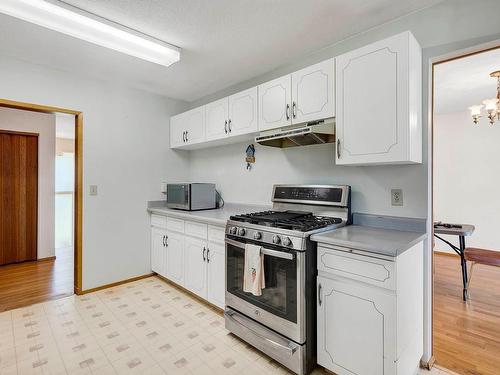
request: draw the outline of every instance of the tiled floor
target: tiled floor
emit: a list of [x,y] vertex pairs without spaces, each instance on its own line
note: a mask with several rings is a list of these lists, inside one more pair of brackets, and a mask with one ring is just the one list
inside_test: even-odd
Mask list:
[[[227,332],[221,315],[187,294],[157,278],[153,277],[80,297],[73,296],[0,313],[0,375],[63,374],[92,374],[96,375],[127,374],[154,375],[159,374],[265,374],[288,374],[287,370]],[[444,374],[437,369],[430,372],[422,370],[422,374]],[[315,374],[324,374],[320,369]]]

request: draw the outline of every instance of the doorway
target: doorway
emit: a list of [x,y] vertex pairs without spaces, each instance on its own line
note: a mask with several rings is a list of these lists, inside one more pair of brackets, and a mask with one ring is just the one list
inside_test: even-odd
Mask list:
[[500,149],[497,144],[500,137],[500,119],[495,109],[487,111],[498,96],[498,80],[494,73],[500,70],[500,47],[492,48],[433,64],[433,108],[432,131],[433,163],[432,167],[433,181],[432,192],[434,231],[433,262],[433,352],[437,364],[461,374],[489,375],[497,374],[500,367],[500,289],[500,238],[497,234],[500,223],[500,199],[497,193],[497,178],[500,174]]
[[[44,153],[39,149],[37,204],[26,204],[31,208],[36,207],[38,211],[35,234],[39,244],[29,246],[31,250],[35,249],[34,259],[15,259],[10,265],[0,266],[0,312],[11,309],[58,298],[75,293],[82,294],[82,156],[83,114],[78,111],[0,99],[0,109],[9,114],[22,113],[19,122],[32,127],[36,120],[50,118],[49,122],[35,122],[40,126],[36,135],[41,141],[48,139],[46,129],[52,125],[52,142],[48,152]],[[51,159],[48,164],[42,159],[49,155]],[[51,189],[46,188],[47,182],[52,182]],[[17,233],[15,229],[8,233]],[[23,146],[17,150],[25,150]],[[8,177],[3,172],[1,176]],[[48,171],[53,168],[52,174]]]

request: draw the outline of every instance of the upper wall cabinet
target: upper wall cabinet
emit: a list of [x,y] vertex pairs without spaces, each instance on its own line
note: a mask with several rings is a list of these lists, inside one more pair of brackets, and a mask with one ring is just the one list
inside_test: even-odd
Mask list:
[[308,67],[294,73],[263,84],[259,86],[259,130],[268,130],[294,124],[298,124],[333,117],[334,115],[334,60],[333,58]]
[[421,49],[417,41],[409,31],[336,57],[336,106],[337,164],[350,165],[422,163],[421,88]]
[[257,108],[257,87],[249,89],[211,103],[206,105],[206,140],[210,141],[238,135],[253,133],[259,130],[257,126],[258,122],[257,118],[258,114]]
[[205,141],[205,105],[191,110],[175,116],[171,117],[170,124],[170,141],[171,147],[179,148],[199,143]]
[[259,93],[259,117],[258,124],[259,130],[266,130],[291,125],[291,76],[287,75],[273,80],[260,85],[258,89]]
[[333,58],[303,69],[292,74],[292,123],[302,123],[321,119],[334,117],[334,60]]

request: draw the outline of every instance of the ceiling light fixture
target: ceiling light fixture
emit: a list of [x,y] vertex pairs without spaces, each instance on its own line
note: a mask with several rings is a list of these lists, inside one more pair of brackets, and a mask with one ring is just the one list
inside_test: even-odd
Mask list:
[[0,12],[71,36],[151,62],[162,65],[168,66],[180,60],[180,48],[151,37],[69,5],[59,1],[31,0],[0,0]]
[[469,108],[471,115],[474,124],[478,124],[479,120],[482,116],[482,109],[484,106],[490,124],[493,125],[496,121],[500,121],[500,70],[490,73],[490,76],[497,79],[497,91],[496,98],[494,98],[483,100],[483,104],[478,105],[474,105]]

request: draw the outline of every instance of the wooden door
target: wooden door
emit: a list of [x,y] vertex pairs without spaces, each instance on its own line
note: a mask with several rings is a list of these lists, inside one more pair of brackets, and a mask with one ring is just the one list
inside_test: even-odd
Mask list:
[[37,226],[38,204],[38,135],[29,133],[20,133],[0,131],[0,265],[37,259]]
[[221,139],[228,135],[228,98],[224,98],[213,102],[206,105],[206,141]]
[[291,74],[265,83],[258,87],[259,103],[259,118],[258,122],[259,130],[265,130],[283,127],[284,126],[291,125]]
[[258,131],[258,112],[257,108],[258,94],[257,86],[233,95],[229,97],[229,125],[228,127],[229,135],[236,135],[247,134]]
[[334,94],[335,90],[334,85],[334,58],[327,60],[303,69],[292,74],[292,122],[297,124],[326,118],[330,118],[334,116]]

